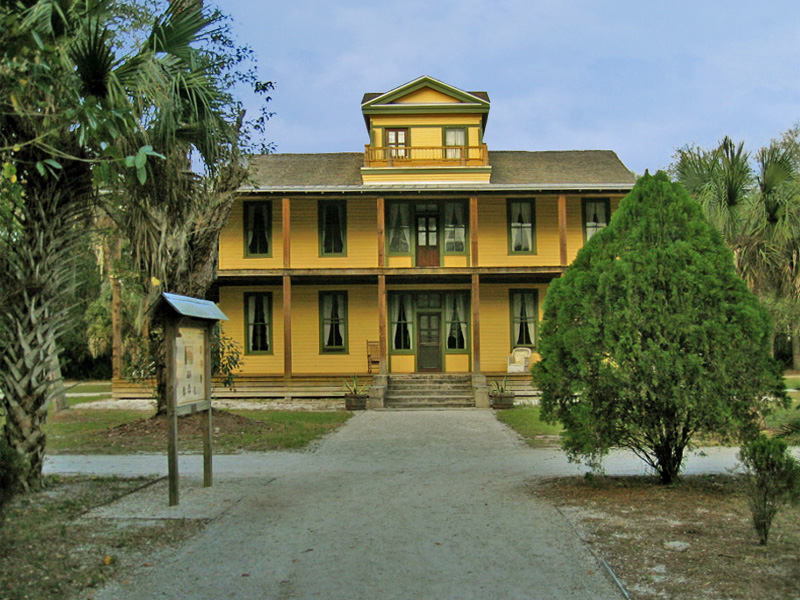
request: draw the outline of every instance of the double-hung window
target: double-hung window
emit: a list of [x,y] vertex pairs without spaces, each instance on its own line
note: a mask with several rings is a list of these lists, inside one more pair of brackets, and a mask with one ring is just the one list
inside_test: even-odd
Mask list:
[[584,198],[582,202],[583,214],[583,220],[584,240],[587,241],[596,233],[608,225],[610,217],[610,201],[606,198],[590,199]]
[[449,351],[467,350],[469,347],[468,337],[469,325],[469,301],[467,293],[447,293],[445,296],[445,309],[444,317],[446,337],[446,349]]
[[532,199],[514,199],[508,201],[507,213],[508,219],[509,253],[513,254],[517,253],[528,254],[536,254],[535,219],[535,201]]
[[272,213],[270,201],[247,201],[243,203],[244,243],[246,257],[260,257],[271,256],[272,226]]
[[455,202],[446,202],[444,206],[444,253],[462,253],[466,252],[466,207],[464,202],[457,201]]
[[245,320],[246,354],[269,354],[273,353],[272,342],[272,294],[267,292],[245,293],[244,297],[245,307]]
[[386,146],[389,152],[389,158],[394,159],[405,159],[410,158],[408,146],[409,131],[405,128],[392,128],[385,130],[386,140]]
[[389,204],[388,224],[388,249],[390,253],[399,254],[405,254],[410,253],[412,248],[410,206],[408,202],[395,202]]
[[522,347],[532,348],[536,346],[537,338],[538,304],[537,290],[511,290],[510,295],[511,322],[512,330],[511,348]]
[[390,341],[392,350],[397,351],[408,351],[413,349],[413,321],[414,311],[412,294],[404,293],[398,293],[390,295]]
[[444,128],[445,159],[461,159],[464,155],[464,149],[466,145],[466,129],[461,127],[457,128]]
[[320,256],[346,256],[346,232],[347,228],[346,215],[346,201],[321,200],[318,205],[320,252]]
[[319,295],[321,338],[321,349],[323,353],[346,353],[348,348],[348,297],[346,291],[322,291]]

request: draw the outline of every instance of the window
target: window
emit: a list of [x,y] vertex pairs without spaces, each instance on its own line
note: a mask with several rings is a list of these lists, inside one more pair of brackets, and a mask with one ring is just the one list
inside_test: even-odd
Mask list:
[[324,291],[319,294],[320,302],[321,348],[322,352],[336,352],[343,353],[347,352],[348,343],[347,322],[348,324],[347,292],[341,291]]
[[391,203],[389,207],[388,248],[390,253],[405,254],[411,252],[410,207],[408,203]]
[[462,158],[463,149],[466,145],[466,130],[463,128],[444,128],[444,135],[445,158],[450,159],[458,159]]
[[608,198],[602,199],[583,199],[582,203],[583,207],[584,239],[587,242],[594,234],[608,225],[610,216],[610,202]]
[[512,348],[521,347],[535,347],[536,343],[536,331],[538,316],[537,290],[521,290],[515,291],[511,290],[510,295],[512,335]]
[[385,129],[386,141],[386,146],[389,150],[389,158],[396,159],[403,159],[410,158],[408,146],[409,130],[404,128],[402,129]]
[[346,205],[345,201],[319,201],[319,224],[320,256],[333,255],[346,255]]
[[521,253],[534,254],[536,251],[535,228],[535,203],[533,199],[527,200],[511,200],[508,202],[509,248],[510,253]]
[[272,353],[272,293],[247,293],[244,295],[245,307],[246,337],[246,353],[250,354],[263,353]]
[[446,336],[446,348],[448,351],[457,350],[468,350],[468,329],[469,317],[468,298],[467,294],[461,293],[448,293],[445,297],[445,312],[444,316]]
[[246,257],[256,257],[271,256],[272,226],[272,217],[271,202],[267,201],[243,202],[244,224],[244,244]]
[[444,251],[447,253],[464,253],[466,250],[466,231],[465,214],[466,210],[464,202],[447,202],[444,207],[445,211],[444,238]]
[[413,306],[411,294],[394,294],[390,296],[390,324],[391,346],[392,350],[403,351],[413,350]]

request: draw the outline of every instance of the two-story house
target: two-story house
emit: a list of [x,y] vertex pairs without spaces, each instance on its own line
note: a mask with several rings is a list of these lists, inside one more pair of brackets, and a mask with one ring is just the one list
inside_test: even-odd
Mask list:
[[220,239],[217,289],[219,305],[230,319],[223,327],[244,348],[240,393],[252,396],[289,395],[325,396],[341,390],[342,378],[354,374],[374,380],[372,406],[383,406],[387,380],[398,374],[428,373],[466,376],[476,392],[477,405],[485,406],[486,377],[500,377],[508,371],[508,357],[516,347],[536,350],[538,321],[550,281],[561,275],[585,240],[607,224],[620,199],[634,186],[634,178],[613,151],[489,151],[483,140],[491,102],[486,92],[466,92],[429,77],[421,77],[386,93],[365,93],[361,107],[369,140],[363,153],[277,154],[251,157],[249,184],[244,187]]

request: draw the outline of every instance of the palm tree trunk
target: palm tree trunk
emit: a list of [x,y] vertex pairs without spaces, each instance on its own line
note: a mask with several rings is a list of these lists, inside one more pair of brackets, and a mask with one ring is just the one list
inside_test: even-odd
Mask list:
[[65,183],[54,180],[38,189],[31,185],[25,205],[19,208],[15,225],[15,243],[5,245],[0,255],[0,288],[3,296],[0,303],[0,387],[3,391],[2,406],[6,415],[5,436],[11,447],[15,449],[22,463],[18,484],[26,490],[38,487],[41,482],[45,443],[44,424],[57,377],[54,372],[58,366],[57,339],[67,326],[68,309],[62,301],[73,280],[71,273],[76,239],[82,230],[74,226],[78,213]]
[[792,369],[796,371],[800,371],[800,327],[795,327],[792,333],[791,339],[792,351]]

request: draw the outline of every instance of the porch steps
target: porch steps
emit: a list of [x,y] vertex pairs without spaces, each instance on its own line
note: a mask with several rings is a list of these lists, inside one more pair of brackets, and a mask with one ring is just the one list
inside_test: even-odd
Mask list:
[[441,408],[467,408],[476,406],[471,375],[464,375],[436,374],[414,374],[392,375],[388,376],[388,382],[384,399],[384,407],[396,409]]

